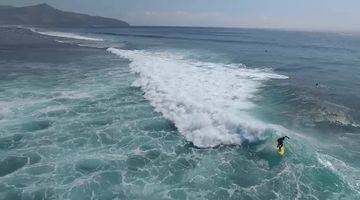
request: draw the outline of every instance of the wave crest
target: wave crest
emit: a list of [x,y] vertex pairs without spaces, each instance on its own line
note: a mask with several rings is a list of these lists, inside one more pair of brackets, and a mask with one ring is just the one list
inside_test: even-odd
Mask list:
[[42,31],[36,30],[32,28],[30,30],[36,33],[49,36],[64,38],[67,38],[80,40],[97,41],[105,41],[102,39],[90,37],[88,37],[80,35],[73,33],[60,32],[52,31]]
[[186,139],[192,142],[199,147],[213,147],[222,144],[240,144],[245,141],[256,141],[269,126],[255,119],[249,114],[249,110],[255,106],[251,100],[255,95],[259,88],[265,80],[274,79],[284,79],[288,77],[276,74],[269,70],[253,69],[249,69],[242,65],[231,65],[198,61],[187,59],[183,56],[177,54],[164,52],[156,52],[140,50],[125,50],[113,48],[109,48],[108,51],[125,58],[131,61],[130,66],[132,71],[138,74],[137,80],[132,85],[141,87],[145,94],[145,98],[148,99],[158,112],[162,113],[164,117],[174,122],[180,133],[184,135]]

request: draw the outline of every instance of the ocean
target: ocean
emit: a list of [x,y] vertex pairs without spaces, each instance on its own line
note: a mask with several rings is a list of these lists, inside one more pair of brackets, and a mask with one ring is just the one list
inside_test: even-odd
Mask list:
[[[360,35],[355,34],[235,28],[159,27],[147,27],[76,29],[49,29],[14,27],[0,27],[0,199],[230,199],[360,199]],[[277,154],[276,139],[286,135],[290,137],[285,143],[286,152],[284,156]]]

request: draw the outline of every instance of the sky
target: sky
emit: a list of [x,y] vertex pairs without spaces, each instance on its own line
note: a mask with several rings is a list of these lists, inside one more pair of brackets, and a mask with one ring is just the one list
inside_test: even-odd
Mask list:
[[360,31],[360,0],[0,0],[0,5],[10,5],[17,6],[32,5],[40,3],[46,3],[59,9],[69,11],[115,18],[126,21],[132,25],[165,26],[194,26],[217,27],[240,27],[263,28],[274,28],[304,30],[352,31]]

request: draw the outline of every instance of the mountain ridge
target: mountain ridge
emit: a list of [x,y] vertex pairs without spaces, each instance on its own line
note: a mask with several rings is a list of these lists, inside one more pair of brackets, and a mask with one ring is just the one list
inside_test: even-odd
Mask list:
[[70,27],[68,28],[81,27],[123,27],[130,26],[127,22],[120,20],[116,19],[77,13],[64,11],[57,9],[45,3],[35,5],[22,7],[4,6],[0,6],[0,25],[26,25],[46,27],[59,27],[63,28]]

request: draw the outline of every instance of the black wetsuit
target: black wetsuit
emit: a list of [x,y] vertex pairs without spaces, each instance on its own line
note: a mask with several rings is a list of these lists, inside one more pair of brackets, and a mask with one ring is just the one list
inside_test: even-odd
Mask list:
[[286,138],[291,139],[287,136],[283,136],[285,137],[282,137],[278,139],[277,138],[278,145],[277,143],[277,148],[279,148],[279,150],[282,146],[283,148],[283,142],[285,139]]

